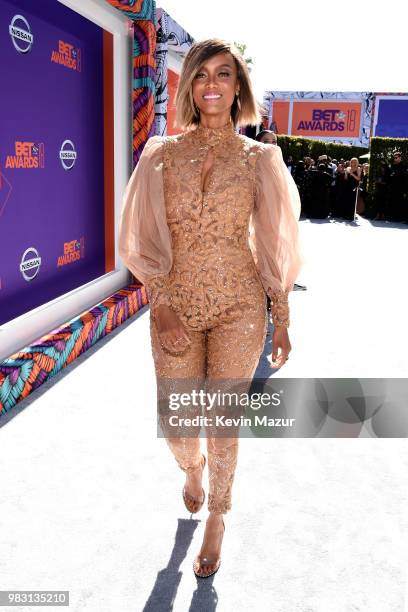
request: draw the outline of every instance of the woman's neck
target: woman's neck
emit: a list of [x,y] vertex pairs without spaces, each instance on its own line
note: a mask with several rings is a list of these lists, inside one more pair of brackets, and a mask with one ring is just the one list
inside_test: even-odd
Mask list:
[[199,125],[204,128],[217,129],[223,128],[232,124],[232,119],[230,115],[221,117],[217,116],[205,116],[201,115],[200,118]]
[[229,142],[236,134],[234,125],[232,121],[230,121],[224,125],[217,127],[207,127],[200,123],[196,124],[190,131],[194,138],[198,140],[202,144],[214,146],[222,142]]

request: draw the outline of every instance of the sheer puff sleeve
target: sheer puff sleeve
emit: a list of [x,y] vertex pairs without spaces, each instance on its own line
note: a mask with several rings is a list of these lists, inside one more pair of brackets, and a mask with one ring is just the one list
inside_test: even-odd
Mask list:
[[161,304],[171,305],[168,289],[168,274],[173,264],[171,235],[167,222],[164,196],[162,171],[163,165],[163,146],[164,142],[162,136],[152,136],[146,143],[141,156],[130,178],[124,193],[119,225],[119,234],[118,245],[119,253],[124,263],[136,278],[145,285],[153,317],[157,307]]
[[249,243],[262,284],[271,301],[272,318],[274,326],[290,326],[288,296],[304,262],[300,244],[298,223],[301,207],[299,192],[293,179],[283,160],[281,148],[276,145],[262,144],[256,161],[255,200],[249,228]]

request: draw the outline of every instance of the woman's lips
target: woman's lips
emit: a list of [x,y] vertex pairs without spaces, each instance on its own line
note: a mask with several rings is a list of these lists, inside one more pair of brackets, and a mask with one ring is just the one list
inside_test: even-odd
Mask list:
[[221,98],[221,94],[205,94],[207,95],[203,95],[203,99],[210,101],[217,100]]

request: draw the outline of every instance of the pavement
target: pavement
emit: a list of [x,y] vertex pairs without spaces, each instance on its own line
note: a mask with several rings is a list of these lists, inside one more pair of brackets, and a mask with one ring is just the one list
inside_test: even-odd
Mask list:
[[[205,507],[191,519],[180,498],[184,474],[178,469],[164,440],[156,436],[156,392],[149,334],[149,310],[147,306],[1,419],[0,572],[2,589],[70,591],[70,610],[77,612],[199,611],[210,612],[408,612],[408,489],[408,445],[406,439],[338,438],[296,439],[239,439],[240,450],[233,488],[232,510],[226,515],[221,567],[216,575],[203,581],[193,575],[192,562],[201,545],[207,511]],[[308,289],[291,293],[291,358],[279,373],[281,377],[407,377],[406,276],[408,226],[359,219],[358,224],[336,221],[300,221],[301,235],[308,261],[297,281]],[[256,376],[271,376],[267,358],[271,345],[268,337]],[[16,606],[17,611],[50,609]],[[204,473],[204,486],[207,490],[207,466]]]

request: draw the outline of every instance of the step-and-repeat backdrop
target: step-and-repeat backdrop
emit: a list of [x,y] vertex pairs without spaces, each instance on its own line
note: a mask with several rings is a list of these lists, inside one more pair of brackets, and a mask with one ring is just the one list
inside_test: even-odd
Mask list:
[[263,102],[266,113],[263,122],[263,126],[274,131],[278,134],[285,134],[338,142],[368,148],[370,144],[370,137],[377,136],[400,138],[408,138],[408,94],[404,92],[335,92],[309,91],[300,92],[266,91]]
[[0,103],[0,325],[105,274],[109,269],[106,246],[106,227],[107,209],[114,205],[106,197],[104,187],[107,169],[105,163],[106,130],[112,119],[110,106],[107,102],[106,83],[111,80],[110,34],[55,0],[2,0],[0,4],[0,49],[2,80]]

